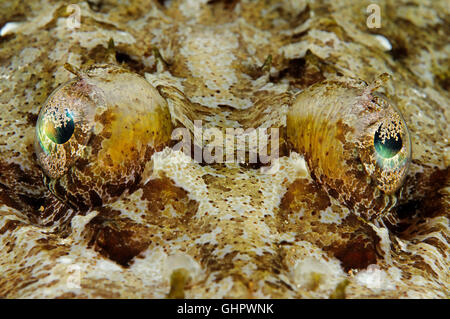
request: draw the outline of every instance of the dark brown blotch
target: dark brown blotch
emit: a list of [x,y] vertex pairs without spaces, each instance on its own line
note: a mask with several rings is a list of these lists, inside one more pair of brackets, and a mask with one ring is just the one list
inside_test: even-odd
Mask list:
[[91,221],[90,226],[93,230],[93,236],[88,246],[93,248],[105,257],[123,266],[127,267],[132,259],[147,248],[151,244],[151,240],[141,235],[147,233],[146,227],[142,225],[139,225],[125,219],[116,220],[106,219],[100,216],[97,216]]

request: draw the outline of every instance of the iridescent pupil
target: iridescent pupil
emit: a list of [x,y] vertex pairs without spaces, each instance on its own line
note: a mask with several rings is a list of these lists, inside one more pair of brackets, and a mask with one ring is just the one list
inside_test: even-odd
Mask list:
[[49,139],[58,144],[62,144],[66,142],[70,139],[73,134],[74,130],[74,122],[72,114],[68,111],[66,111],[67,118],[60,126],[56,127],[54,123],[48,120],[45,124],[45,133]]
[[381,124],[376,132],[374,138],[374,145],[377,152],[381,157],[386,158],[391,158],[397,154],[402,148],[402,140],[400,134],[396,133],[395,136],[389,136],[384,138],[384,143],[381,134],[382,130],[382,126]]

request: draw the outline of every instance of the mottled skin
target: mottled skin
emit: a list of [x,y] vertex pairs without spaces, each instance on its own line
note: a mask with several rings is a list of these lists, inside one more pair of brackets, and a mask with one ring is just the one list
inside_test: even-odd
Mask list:
[[[68,29],[64,3],[35,1],[24,7],[11,3],[0,11],[0,26],[9,21],[28,21],[0,38],[0,108],[0,248],[0,297],[26,297],[166,297],[171,290],[171,274],[183,267],[189,275],[184,288],[185,297],[243,297],[326,298],[336,295],[336,287],[346,279],[345,297],[409,297],[448,298],[449,270],[448,85],[448,9],[443,1],[431,1],[420,6],[410,2],[381,2],[382,29],[366,29],[365,3],[352,1],[284,2],[226,2],[178,1],[118,6],[106,1],[95,4],[80,3],[82,15],[80,29]],[[85,208],[59,200],[47,189],[34,153],[35,125],[40,108],[57,85],[75,77],[62,67],[66,62],[86,70],[110,59],[106,45],[111,37],[115,40],[118,62],[145,77],[154,89],[148,89],[165,100],[172,120],[157,122],[164,127],[186,127],[193,131],[193,120],[202,119],[205,127],[281,127],[281,156],[273,171],[262,172],[257,165],[200,165],[182,152],[159,148],[134,162],[139,168],[132,187],[125,185],[115,196],[105,195],[101,202],[86,199]],[[392,75],[380,88],[403,115],[411,135],[412,161],[405,180],[384,210],[368,205],[353,205],[359,193],[343,194],[314,167],[313,152],[322,150],[320,143],[304,149],[285,119],[303,97],[312,101],[310,107],[319,106],[314,87],[342,97],[341,88],[352,86],[354,77],[373,84],[383,72]],[[105,134],[100,150],[128,150],[143,139],[128,139],[108,145],[112,135]],[[97,166],[100,173],[112,171],[97,158],[86,156],[89,165]],[[383,34],[394,47],[388,52],[373,34]],[[342,162],[334,162],[331,171],[342,174]],[[373,195],[377,185],[362,174]],[[65,187],[89,191],[85,185],[77,184]],[[358,173],[346,178],[358,184]],[[74,275],[80,279],[79,286],[72,284]],[[98,129],[88,145],[101,135]],[[83,170],[83,162],[73,166]],[[121,160],[111,165],[119,168]]]

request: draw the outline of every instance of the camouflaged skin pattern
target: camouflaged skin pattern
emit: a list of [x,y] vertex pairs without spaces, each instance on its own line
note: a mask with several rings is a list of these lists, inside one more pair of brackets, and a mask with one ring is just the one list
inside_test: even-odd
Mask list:
[[[336,295],[336,286],[346,282],[346,298],[449,298],[449,292],[449,115],[449,9],[445,1],[377,1],[381,9],[381,29],[369,29],[366,25],[368,1],[157,1],[153,2],[133,1],[123,5],[117,0],[78,2],[81,15],[79,28],[70,28],[66,2],[56,1],[0,2],[0,27],[9,22],[17,22],[16,28],[0,36],[0,298],[65,298],[164,298],[170,293],[172,272],[180,267],[186,270],[189,277],[183,291],[187,298],[233,297],[258,298],[328,298]],[[237,165],[201,165],[185,154],[168,147],[153,154],[137,185],[116,200],[86,211],[80,211],[56,199],[44,184],[34,151],[35,126],[40,107],[59,84],[76,77],[63,68],[66,61],[79,68],[107,61],[107,42],[114,38],[119,63],[146,78],[166,101],[174,126],[193,128],[193,120],[202,119],[205,127],[285,127],[287,111],[298,93],[308,94],[308,87],[322,83],[327,90],[325,79],[345,82],[354,77],[372,83],[384,72],[392,76],[380,89],[401,111],[409,128],[413,148],[411,165],[405,181],[382,218],[366,219],[362,210],[350,208],[324,189],[305,161],[308,155],[295,152],[286,145],[280,152],[278,171],[262,173],[259,168]],[[273,58],[268,71],[261,67],[270,54]],[[393,45],[389,51],[380,35]]]

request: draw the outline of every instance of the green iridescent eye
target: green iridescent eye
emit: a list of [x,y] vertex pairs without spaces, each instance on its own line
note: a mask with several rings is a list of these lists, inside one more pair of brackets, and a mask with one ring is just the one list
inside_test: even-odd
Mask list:
[[372,107],[378,120],[374,121],[367,130],[367,135],[364,136],[364,141],[365,147],[360,154],[363,163],[368,174],[376,184],[378,188],[386,194],[391,194],[397,191],[403,183],[406,177],[411,160],[412,148],[410,135],[406,123],[397,107],[393,104],[385,97],[375,92],[370,103],[372,103]]
[[398,110],[391,105],[377,127],[377,129],[371,135],[371,155],[367,162],[367,170],[371,176],[375,178],[380,189],[389,194],[395,192],[402,184],[408,170],[411,159],[411,142],[408,130],[406,124]]
[[403,145],[401,136],[397,131],[392,134],[383,134],[383,124],[381,124],[375,134],[374,139],[374,146],[377,153],[383,158],[388,159],[393,157],[401,150]]
[[54,91],[46,100],[39,113],[36,125],[36,129],[35,150],[38,162],[47,176],[56,179],[63,175],[67,170],[83,153],[83,151],[90,138],[93,127],[93,123],[96,107],[104,105],[102,92],[82,79],[76,79],[69,81],[63,84]]
[[41,113],[38,119],[37,128],[37,141],[42,149],[48,154],[56,150],[57,145],[62,145],[68,142],[74,134],[75,130],[75,121],[73,112],[66,109],[59,111],[53,109]]
[[56,124],[52,121],[45,121],[43,128],[45,134],[49,139],[55,143],[59,144],[63,144],[67,142],[72,136],[74,132],[75,127],[74,123],[73,114],[67,110],[65,113],[66,117]]

